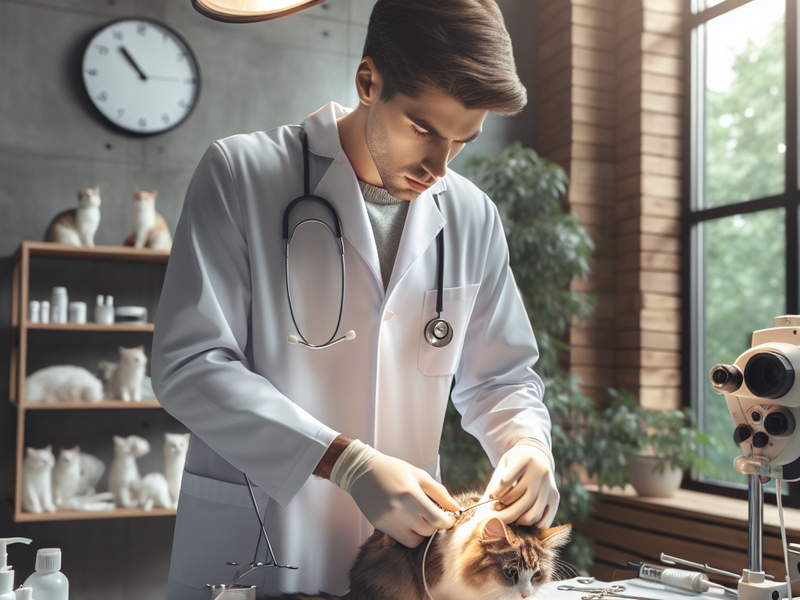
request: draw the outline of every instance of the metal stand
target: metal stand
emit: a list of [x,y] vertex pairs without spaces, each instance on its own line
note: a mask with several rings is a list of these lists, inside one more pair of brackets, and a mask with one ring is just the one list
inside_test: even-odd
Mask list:
[[748,520],[748,569],[752,571],[762,571],[762,541],[763,519],[763,485],[758,475],[750,475],[748,487],[748,507],[749,511]]

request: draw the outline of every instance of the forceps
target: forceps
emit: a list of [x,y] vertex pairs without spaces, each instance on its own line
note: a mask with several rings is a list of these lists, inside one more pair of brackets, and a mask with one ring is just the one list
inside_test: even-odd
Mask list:
[[560,585],[556,588],[561,591],[577,591],[586,593],[595,596],[600,597],[608,595],[614,595],[625,592],[626,590],[625,586],[619,585],[614,585],[604,588],[596,588],[568,585]]

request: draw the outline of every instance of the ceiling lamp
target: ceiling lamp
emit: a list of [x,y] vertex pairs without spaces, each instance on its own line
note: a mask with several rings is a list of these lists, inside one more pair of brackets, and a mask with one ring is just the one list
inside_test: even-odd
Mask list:
[[325,0],[192,0],[192,4],[196,10],[205,16],[216,20],[231,23],[241,23],[262,21],[277,18],[291,14],[320,3]]

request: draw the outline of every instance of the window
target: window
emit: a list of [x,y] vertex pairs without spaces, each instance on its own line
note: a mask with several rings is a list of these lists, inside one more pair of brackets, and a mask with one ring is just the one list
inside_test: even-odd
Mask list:
[[688,362],[691,401],[702,427],[721,436],[727,444],[709,457],[722,467],[719,479],[704,479],[703,484],[733,488],[745,488],[747,479],[733,470],[731,461],[741,453],[732,440],[733,423],[723,397],[712,392],[707,373],[717,362],[731,363],[749,346],[752,331],[771,327],[776,315],[799,312],[798,201],[797,4],[792,0],[696,0],[689,21],[691,48],[689,175],[688,239],[685,251],[689,259],[687,295],[689,311]]

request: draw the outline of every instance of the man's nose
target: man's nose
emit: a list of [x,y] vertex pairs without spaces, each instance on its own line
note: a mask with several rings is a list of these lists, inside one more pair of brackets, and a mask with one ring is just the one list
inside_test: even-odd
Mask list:
[[447,166],[450,158],[451,144],[445,141],[440,142],[442,143],[430,145],[422,164],[426,171],[437,180],[441,178],[446,174]]

